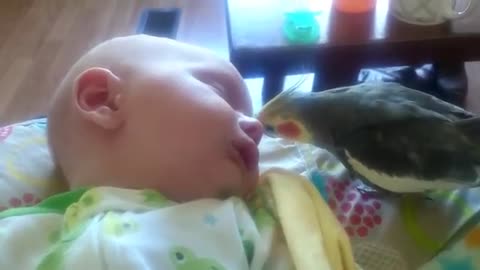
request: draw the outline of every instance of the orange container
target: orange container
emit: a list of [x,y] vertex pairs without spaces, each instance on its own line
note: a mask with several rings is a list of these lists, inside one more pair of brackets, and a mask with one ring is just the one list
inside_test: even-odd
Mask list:
[[333,0],[333,3],[336,9],[343,12],[353,13],[357,13],[366,12],[371,10],[375,7],[376,3],[376,0]]

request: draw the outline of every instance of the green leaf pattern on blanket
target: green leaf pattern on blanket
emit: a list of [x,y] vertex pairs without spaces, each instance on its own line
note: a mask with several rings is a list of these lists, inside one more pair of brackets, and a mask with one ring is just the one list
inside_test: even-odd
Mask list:
[[144,199],[144,203],[148,204],[146,205],[151,205],[155,206],[160,207],[168,206],[169,202],[169,200],[161,194],[153,190],[151,190],[145,189],[147,190],[142,190],[141,193]]
[[255,246],[253,241],[246,238],[245,234],[243,229],[239,229],[239,233],[242,240],[242,242],[244,250],[249,266],[251,265],[253,258],[255,250]]
[[67,209],[64,216],[64,229],[68,231],[72,229],[77,225],[84,219],[88,217],[86,216],[98,205],[102,198],[101,193],[95,189],[91,189],[84,193],[78,202],[71,204]]
[[270,190],[268,185],[262,183],[257,189],[251,199],[247,203],[251,213],[259,230],[261,231],[266,228],[272,228],[276,222],[273,197]]
[[[65,211],[63,229],[58,228],[50,232],[48,238],[52,244],[48,251],[46,256],[42,258],[36,270],[59,270],[64,268],[64,258],[76,239],[81,236],[92,221],[91,216],[95,213],[95,209],[102,206],[102,199],[108,199],[107,197],[103,198],[102,193],[95,189],[91,189],[84,193],[77,202],[70,204]],[[182,246],[178,246],[171,249],[170,254],[171,261],[174,265],[176,270],[226,270],[223,266],[213,259],[197,257],[190,249]],[[249,203],[249,207],[253,214],[255,222],[259,229],[273,227],[275,220],[273,213],[273,201],[267,186],[263,188],[259,188],[252,200]],[[109,210],[102,218],[102,231],[107,235],[115,237],[120,237],[128,234],[137,232],[139,228],[139,224],[124,215]],[[139,199],[144,203],[152,206],[161,207],[167,206],[170,204],[169,200],[156,191],[148,190],[143,190],[138,193],[141,197]],[[254,242],[246,238],[241,229],[240,234],[242,237],[242,242],[248,263],[251,264],[254,253]]]
[[[82,195],[78,201],[69,205],[65,211],[64,218],[63,230],[57,229],[50,232],[48,239],[52,245],[48,251],[46,256],[42,259],[36,270],[59,270],[64,268],[63,266],[65,255],[72,244],[84,231],[91,222],[91,215],[95,214],[95,210],[100,206],[103,198],[102,193],[97,189],[90,189]],[[138,224],[132,220],[128,219],[117,213],[110,211],[105,214],[102,220],[104,233],[111,236],[118,237],[138,231]],[[169,202],[167,199],[157,192],[149,190],[144,190],[139,192],[141,196],[140,200],[149,205],[153,205],[158,207],[167,206]],[[205,260],[197,260],[192,261],[205,263]],[[206,268],[204,269],[215,270],[212,268]],[[189,264],[182,264],[188,266],[192,263],[188,263]],[[219,268],[216,270],[221,270],[224,268]]]
[[197,257],[191,250],[185,247],[181,246],[177,246],[172,248],[169,253],[170,253],[170,257],[171,261],[175,267],[176,270],[227,270],[223,266],[213,259]]
[[103,232],[107,235],[118,237],[131,233],[134,233],[138,231],[138,224],[134,221],[130,219],[125,218],[121,215],[114,212],[108,212],[103,219]]
[[73,243],[85,230],[91,221],[86,216],[91,209],[95,208],[101,199],[101,193],[93,189],[84,193],[77,202],[72,203],[66,210],[64,216],[63,231],[56,230],[51,232],[48,239],[53,243],[46,255],[40,262],[36,270],[58,270],[63,269],[64,258],[66,253]]
[[72,230],[66,231],[61,235],[59,240],[51,246],[47,254],[40,262],[36,270],[59,270],[64,269],[64,261],[65,255],[68,251],[72,244],[85,230],[89,226],[90,220],[74,227]]

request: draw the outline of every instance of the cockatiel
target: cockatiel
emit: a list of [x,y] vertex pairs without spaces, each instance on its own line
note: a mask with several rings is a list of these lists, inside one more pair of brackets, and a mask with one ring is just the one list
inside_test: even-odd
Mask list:
[[337,88],[320,92],[302,92],[292,89],[282,92],[264,106],[258,116],[268,134],[315,145],[327,150],[337,157],[348,170],[378,191],[387,191],[395,193],[419,193],[476,186],[480,184],[480,120],[474,114],[425,93],[404,87],[396,83],[376,82]]

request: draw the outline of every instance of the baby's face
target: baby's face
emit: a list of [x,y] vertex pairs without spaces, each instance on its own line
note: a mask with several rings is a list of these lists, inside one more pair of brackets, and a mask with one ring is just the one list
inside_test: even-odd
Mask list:
[[203,197],[212,197],[238,195],[245,195],[254,188],[258,179],[258,151],[257,146],[261,138],[263,130],[260,122],[249,116],[251,108],[249,97],[245,85],[234,68],[225,62],[217,61],[209,61],[207,57],[204,61],[171,61],[139,67],[132,79],[124,84],[128,91],[122,102],[126,112],[125,121],[117,137],[117,141],[124,164],[117,164],[125,169],[131,167],[132,188],[154,188],[175,200],[187,200]]

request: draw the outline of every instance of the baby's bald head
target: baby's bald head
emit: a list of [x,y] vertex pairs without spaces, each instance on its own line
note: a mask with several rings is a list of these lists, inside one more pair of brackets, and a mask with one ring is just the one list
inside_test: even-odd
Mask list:
[[[260,124],[244,115],[251,115],[251,105],[246,88],[239,74],[231,64],[208,50],[167,39],[143,35],[135,35],[108,40],[89,51],[74,64],[60,84],[53,99],[49,116],[48,139],[54,159],[72,187],[98,185],[110,185],[135,188],[156,188],[177,200],[189,199],[204,196],[214,196],[219,190],[204,184],[196,188],[196,192],[181,192],[180,187],[172,186],[172,182],[181,185],[193,185],[191,177],[197,176],[218,185],[221,178],[227,182],[221,189],[244,191],[244,181],[251,181],[257,171],[234,168],[232,158],[238,163],[238,154],[231,143],[247,145],[253,141],[258,144]],[[224,171],[211,168],[216,162],[220,167],[223,162],[226,167]],[[164,183],[166,178],[170,179],[170,183]]]

